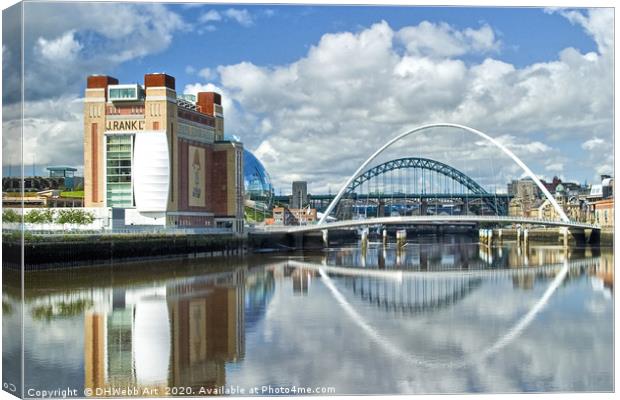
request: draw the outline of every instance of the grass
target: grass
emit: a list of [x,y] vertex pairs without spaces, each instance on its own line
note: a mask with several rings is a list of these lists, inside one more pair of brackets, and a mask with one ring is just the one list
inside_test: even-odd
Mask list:
[[271,212],[268,212],[256,210],[250,207],[245,207],[245,220],[251,223],[258,223],[262,222],[266,218],[270,218],[271,216]]
[[62,197],[69,198],[83,198],[84,196],[84,191],[82,190],[80,191],[67,191],[61,192],[60,196]]

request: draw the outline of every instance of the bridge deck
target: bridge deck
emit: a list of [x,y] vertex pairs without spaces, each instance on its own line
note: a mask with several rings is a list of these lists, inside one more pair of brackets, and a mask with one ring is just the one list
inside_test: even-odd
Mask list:
[[383,217],[359,220],[350,220],[311,225],[293,226],[274,225],[257,228],[254,228],[254,232],[275,233],[297,233],[336,229],[350,229],[358,227],[378,225],[403,225],[432,224],[443,225],[453,223],[461,223],[465,222],[480,223],[484,222],[488,223],[505,224],[537,225],[562,227],[582,229],[594,229],[599,230],[600,226],[591,224],[569,221],[569,222],[553,220],[538,219],[508,216],[489,216],[467,215],[434,215],[432,216],[411,216]]

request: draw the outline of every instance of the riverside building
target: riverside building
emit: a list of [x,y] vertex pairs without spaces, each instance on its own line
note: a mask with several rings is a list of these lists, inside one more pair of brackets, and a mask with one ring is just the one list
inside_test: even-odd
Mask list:
[[96,75],[88,76],[84,110],[84,207],[111,207],[114,221],[123,220],[125,225],[158,225],[183,228],[196,227],[228,228],[237,233],[243,231],[243,146],[240,142],[224,140],[224,120],[220,94],[213,92],[202,92],[194,95],[177,95],[174,77],[161,73],[144,75],[144,84],[119,84],[118,80],[108,76]]

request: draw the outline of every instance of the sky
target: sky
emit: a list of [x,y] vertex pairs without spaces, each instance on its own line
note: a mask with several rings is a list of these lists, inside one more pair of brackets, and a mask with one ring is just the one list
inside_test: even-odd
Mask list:
[[[124,83],[143,82],[144,73],[165,72],[175,77],[177,93],[216,90],[223,95],[226,136],[239,138],[263,163],[270,174],[277,193],[290,193],[291,180],[307,180],[310,193],[335,192],[368,156],[395,135],[420,125],[435,122],[461,123],[496,137],[540,176],[549,180],[555,175],[567,181],[597,183],[601,174],[613,172],[613,9],[574,9],[450,7],[259,5],[219,4],[89,3],[25,3],[24,72],[24,162],[26,175],[44,174],[46,165],[69,165],[83,169],[83,95],[88,74],[109,74]],[[403,156],[423,156],[445,162],[469,175],[491,190],[503,191],[508,181],[524,175],[517,165],[491,145],[455,129],[433,129],[408,138],[384,154],[376,163]],[[12,33],[16,19],[6,10],[3,14],[3,148],[3,173],[16,173],[20,152],[16,134],[19,118],[19,70],[14,69],[19,52],[19,40]]]

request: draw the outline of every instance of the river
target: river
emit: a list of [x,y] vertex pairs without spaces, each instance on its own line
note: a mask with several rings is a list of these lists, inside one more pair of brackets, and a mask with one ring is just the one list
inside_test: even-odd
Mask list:
[[20,382],[18,365],[21,355],[19,322],[23,312],[25,395],[37,397],[45,391],[75,390],[77,394],[154,395],[206,395],[218,390],[235,394],[379,394],[613,391],[613,251],[606,248],[573,248],[565,250],[557,246],[534,246],[523,250],[510,243],[488,250],[467,236],[426,236],[410,240],[403,249],[372,242],[365,248],[357,242],[317,252],[260,254],[224,259],[163,260],[26,274],[23,310],[18,289],[10,287],[11,275],[3,282],[3,355],[5,382]]

